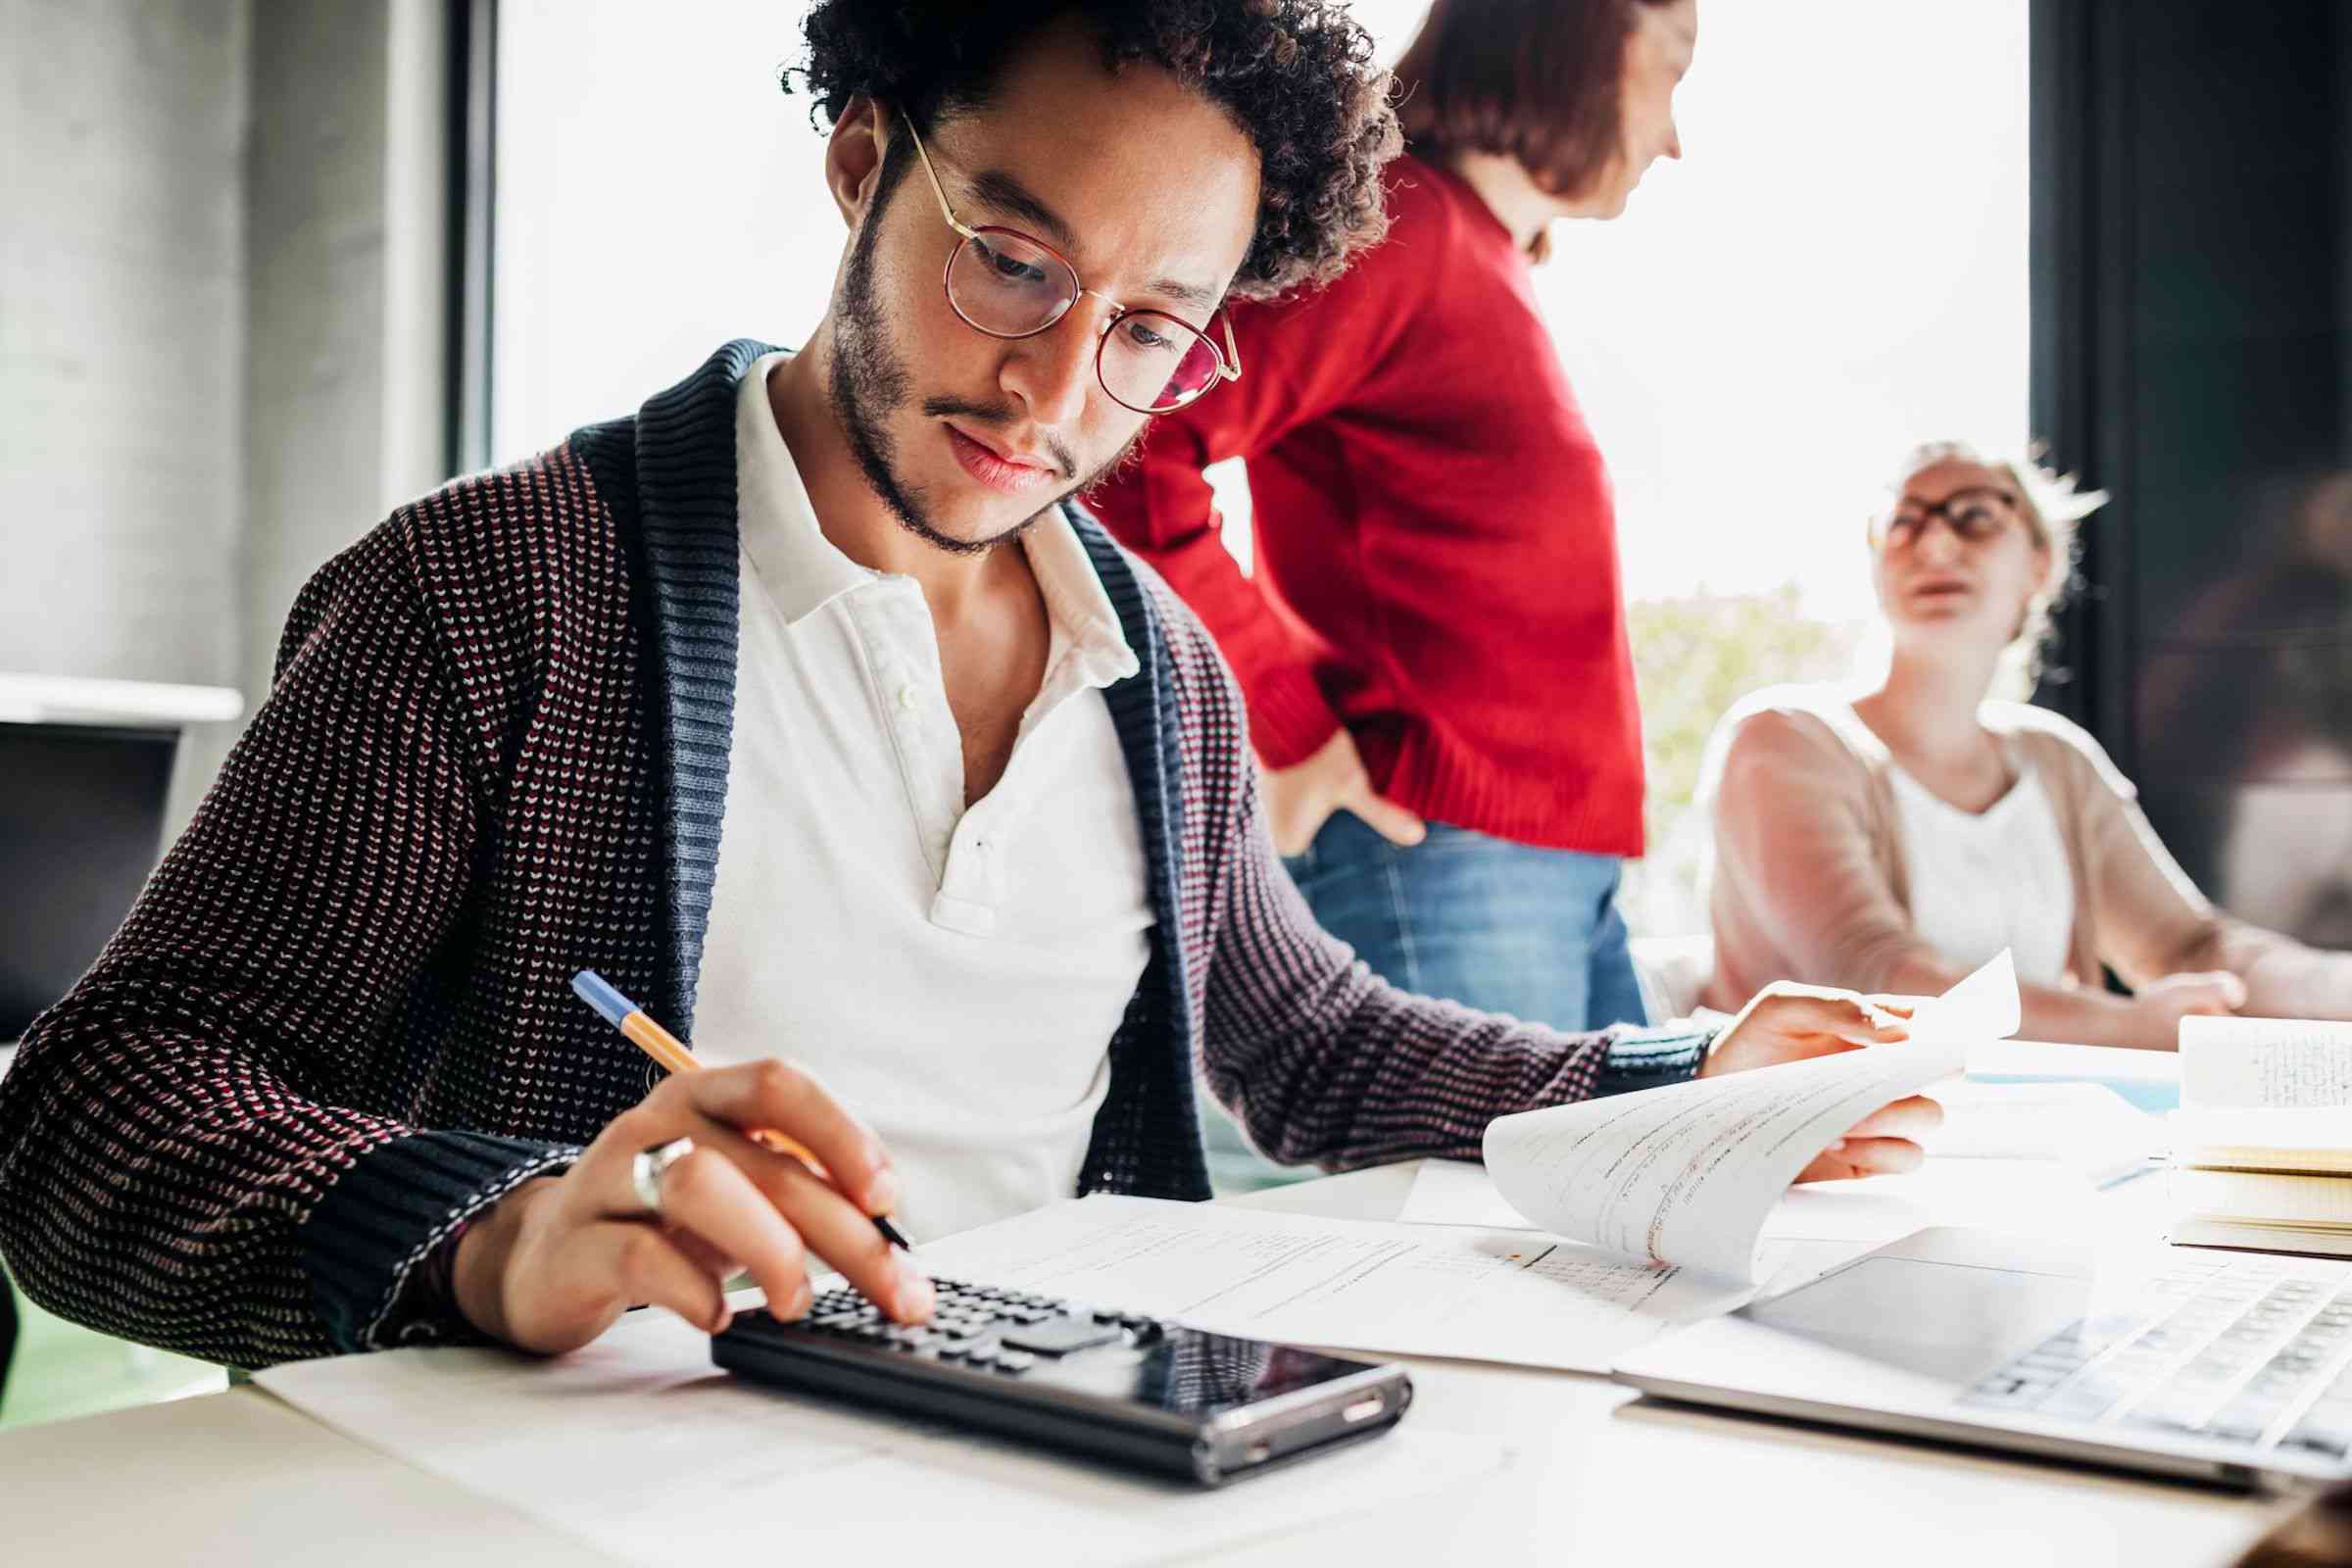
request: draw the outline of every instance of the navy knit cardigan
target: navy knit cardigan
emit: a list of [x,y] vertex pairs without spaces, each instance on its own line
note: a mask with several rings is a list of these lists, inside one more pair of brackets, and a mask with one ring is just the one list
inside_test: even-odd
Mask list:
[[[34,1023],[0,1093],[0,1254],[36,1301],[102,1330],[240,1366],[467,1333],[406,1279],[457,1226],[531,1176],[558,1168],[650,1087],[645,1058],[571,998],[568,975],[593,966],[689,1036],[725,808],[737,630],[736,386],[763,345],[736,341],[629,418],[590,428],[511,470],[459,480],[396,514],[318,572],[291,612],[272,691],[192,822],[88,976]],[[1110,1076],[1079,1188],[1197,1200],[1208,1194],[1192,1099],[1196,1067],[1268,1153],[1337,1167],[1422,1154],[1475,1156],[1487,1121],[1508,1111],[1689,1076],[1707,1042],[1689,1030],[1565,1036],[1396,992],[1316,928],[1277,859],[1261,818],[1240,697],[1206,634],[1175,596],[1074,508],[1072,516],[1143,667],[1105,693],[1134,785],[1156,921],[1147,971],[1108,1047]]]

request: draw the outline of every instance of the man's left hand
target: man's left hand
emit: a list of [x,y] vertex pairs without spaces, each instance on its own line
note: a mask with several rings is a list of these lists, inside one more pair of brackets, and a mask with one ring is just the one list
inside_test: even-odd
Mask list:
[[[1732,1028],[1717,1039],[1698,1074],[1703,1077],[1804,1059],[1907,1039],[1908,1006],[1848,992],[1783,984],[1769,988]],[[1795,1178],[1801,1183],[1908,1172],[1919,1167],[1925,1155],[1917,1140],[1941,1124],[1943,1107],[1931,1099],[1912,1095],[1873,1111],[1814,1158]]]

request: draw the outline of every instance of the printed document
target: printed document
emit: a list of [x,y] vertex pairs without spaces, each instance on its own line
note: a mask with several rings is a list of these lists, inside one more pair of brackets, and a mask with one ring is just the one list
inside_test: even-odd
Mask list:
[[[1914,1173],[1796,1186],[1785,1194],[1764,1224],[1763,1237],[1770,1242],[1853,1241],[1875,1247],[1934,1226],[1972,1226],[2039,1234],[2072,1235],[2099,1223],[2098,1192],[2082,1173],[2052,1160],[1988,1158],[1947,1162],[1933,1160]],[[1432,1159],[1421,1163],[1397,1221],[1408,1224],[1528,1228],[1528,1223],[1504,1199],[1484,1167],[1474,1163]]]
[[1216,1493],[1195,1490],[741,1381],[711,1365],[709,1338],[664,1310],[637,1312],[588,1348],[546,1361],[493,1348],[410,1349],[293,1362],[258,1373],[256,1384],[300,1411],[387,1455],[523,1512],[600,1550],[642,1564],[707,1568],[726,1562],[873,1562],[1141,1564],[1203,1552],[1468,1485],[1506,1468],[1511,1450],[1481,1439],[1415,1430],[1411,1420],[1379,1438]]
[[1485,1162],[1504,1200],[1542,1229],[1624,1256],[1699,1270],[1721,1279],[1751,1284],[1764,1276],[1759,1250],[1765,1219],[1804,1166],[1853,1124],[1878,1107],[1961,1072],[1972,1044],[2015,1033],[2021,1010],[2013,968],[2006,952],[1942,996],[1920,1004],[1911,1021],[1909,1041],[1502,1117],[1490,1124],[1484,1143]]
[[1359,1350],[1479,1359],[1573,1370],[1605,1371],[1616,1357],[1673,1326],[1733,1309],[1749,1298],[1753,1288],[1668,1265],[1626,1259],[1522,1229],[1448,1228],[1319,1218],[1269,1211],[1100,1195],[1055,1205],[927,1245],[918,1253],[925,1266],[942,1275],[1148,1312],[1212,1331]]

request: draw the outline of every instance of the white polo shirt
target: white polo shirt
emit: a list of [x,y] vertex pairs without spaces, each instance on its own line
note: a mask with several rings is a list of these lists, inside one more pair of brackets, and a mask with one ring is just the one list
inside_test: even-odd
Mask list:
[[1102,689],[1139,666],[1074,529],[1056,510],[1022,536],[1052,625],[1047,670],[999,784],[966,808],[960,735],[947,701],[933,621],[917,581],[860,567],[825,539],[767,404],[765,379],[782,355],[761,359],[743,380],[737,408],[741,613],[728,789],[692,1046],[710,1066],[781,1055],[817,1074],[891,1149],[905,1196],[897,1220],[914,1240],[938,1237],[1071,1196],[1108,1082],[1107,1046],[1147,963],[1152,914],[1134,793]]

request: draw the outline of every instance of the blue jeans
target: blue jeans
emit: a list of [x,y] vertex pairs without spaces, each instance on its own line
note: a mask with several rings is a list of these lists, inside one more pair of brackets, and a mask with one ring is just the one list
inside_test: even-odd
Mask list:
[[[1374,971],[1400,988],[1572,1032],[1648,1018],[1630,955],[1628,931],[1615,904],[1622,864],[1616,858],[1517,845],[1459,827],[1432,822],[1421,846],[1395,847],[1350,812],[1334,813],[1305,853],[1284,861],[1324,930],[1349,944]],[[1217,1106],[1203,1116],[1212,1174],[1220,1191],[1245,1190],[1312,1175],[1306,1168],[1276,1166],[1250,1151]]]
[[1323,928],[1350,945],[1375,972],[1401,988],[1573,1032],[1647,1018],[1629,952],[1627,928],[1615,905],[1622,864],[1616,858],[1517,845],[1452,825],[1431,822],[1425,842],[1409,849],[1394,846],[1350,812],[1332,816],[1305,853],[1285,862]]

